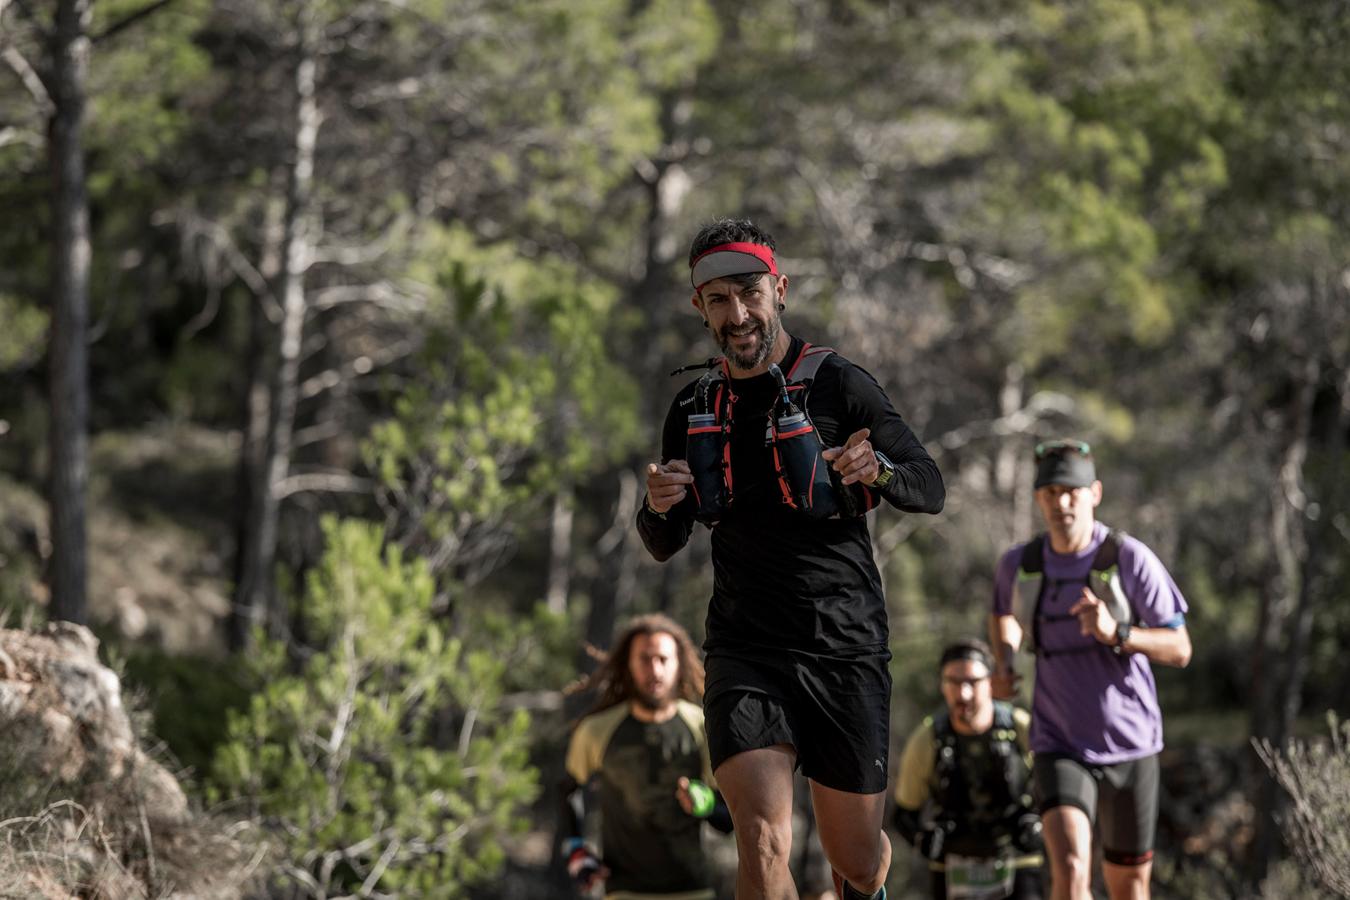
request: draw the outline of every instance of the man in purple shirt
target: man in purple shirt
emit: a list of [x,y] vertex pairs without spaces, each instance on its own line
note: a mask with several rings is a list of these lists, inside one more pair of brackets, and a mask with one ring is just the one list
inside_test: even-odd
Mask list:
[[996,662],[993,683],[995,697],[1010,698],[1016,691],[1015,653],[1024,643],[1036,657],[1031,733],[1035,790],[1052,876],[1052,900],[1089,900],[1092,829],[1099,813],[1105,880],[1112,900],[1148,897],[1158,800],[1158,754],[1163,746],[1161,713],[1150,663],[1184,667],[1191,658],[1191,642],[1183,620],[1188,604],[1162,563],[1147,546],[1094,520],[1103,492],[1088,444],[1080,441],[1054,441],[1037,446],[1036,504],[1046,524],[1047,532],[1003,554],[996,573],[991,635]]

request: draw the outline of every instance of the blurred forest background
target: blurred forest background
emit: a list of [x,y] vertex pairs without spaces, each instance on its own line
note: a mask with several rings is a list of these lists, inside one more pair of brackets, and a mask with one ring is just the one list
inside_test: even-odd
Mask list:
[[[0,598],[11,625],[57,618],[89,622],[144,711],[144,730],[210,814],[254,823],[268,851],[261,896],[568,897],[552,863],[552,812],[568,723],[581,707],[561,693],[630,613],[667,610],[699,636],[710,583],[706,534],[664,566],[648,559],[631,524],[679,367],[714,351],[688,304],[686,251],[697,225],[719,215],[751,216],[775,234],[792,293],[787,330],[833,346],[874,373],[938,462],[949,490],[939,518],[874,513],[871,528],[892,614],[896,743],[938,699],[933,666],[943,640],[984,630],[997,553],[1034,532],[1031,447],[1064,434],[1092,441],[1107,490],[1100,518],[1145,540],[1168,564],[1191,604],[1192,666],[1159,672],[1168,732],[1156,883],[1158,897],[1317,896],[1336,889],[1331,856],[1347,825],[1315,795],[1291,807],[1250,744],[1265,739],[1286,766],[1324,766],[1307,787],[1350,778],[1345,742],[1282,754],[1290,739],[1328,745],[1327,712],[1350,710],[1350,603],[1350,8],[1344,0],[950,0],[0,0]],[[903,897],[910,860],[899,853],[892,888]]]

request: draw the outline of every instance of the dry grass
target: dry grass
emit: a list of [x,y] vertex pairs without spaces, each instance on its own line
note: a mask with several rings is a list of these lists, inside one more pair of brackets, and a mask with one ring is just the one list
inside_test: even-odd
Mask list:
[[5,722],[6,739],[0,752],[0,899],[87,900],[236,900],[252,895],[267,861],[266,852],[250,826],[230,824],[181,806],[164,803],[166,770],[141,755],[139,763],[123,761],[115,772],[92,754],[76,778],[63,778],[50,756],[53,748],[36,737],[42,732],[23,727],[19,718]]

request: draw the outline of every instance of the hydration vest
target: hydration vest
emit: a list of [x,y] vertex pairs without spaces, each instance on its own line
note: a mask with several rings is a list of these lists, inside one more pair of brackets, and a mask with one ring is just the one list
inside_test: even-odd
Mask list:
[[[1023,632],[1026,649],[1035,654],[1049,656],[1050,652],[1042,650],[1039,635],[1041,623],[1074,618],[1066,614],[1046,615],[1041,613],[1042,600],[1048,591],[1055,589],[1066,582],[1046,577],[1044,573],[1044,558],[1047,537],[1043,532],[1030,540],[1023,548],[1017,573],[1012,586],[1012,612]],[[1138,623],[1132,607],[1124,593],[1119,573],[1118,563],[1123,533],[1109,528],[1107,535],[1095,553],[1085,584],[1104,604],[1116,622]],[[1077,649],[1090,650],[1097,646],[1110,649],[1095,643]],[[1038,578],[1039,582],[1033,591],[1030,583]]]
[[[982,735],[959,737],[951,725],[949,711],[944,709],[932,716],[935,757],[929,795],[936,807],[937,818],[948,826],[952,840],[964,844],[987,845],[986,849],[1007,841],[1015,833],[1019,817],[1031,810],[1030,773],[1018,738],[1013,705],[1003,701],[994,701],[994,721],[990,731]],[[987,750],[975,765],[969,753],[962,754],[962,743],[969,747],[982,743]]]
[[[731,460],[731,434],[735,423],[734,410],[737,399],[726,357],[720,357],[709,361],[710,371],[695,384],[694,409],[698,412],[711,412],[715,417],[716,424],[707,428],[720,431],[721,438],[723,496],[726,507],[730,507],[734,498],[734,490]],[[795,403],[807,416],[807,426],[813,428],[807,403],[810,388],[824,361],[835,352],[832,348],[806,343],[794,364],[785,374],[786,388]],[[840,485],[831,469],[831,477],[843,511],[841,517],[862,516],[878,504],[878,492],[862,484]],[[772,405],[767,416],[765,443],[774,448],[773,457],[775,472],[784,503],[795,509],[799,508],[795,500],[777,450],[777,439],[793,436],[789,434],[777,434],[774,425],[774,413]]]

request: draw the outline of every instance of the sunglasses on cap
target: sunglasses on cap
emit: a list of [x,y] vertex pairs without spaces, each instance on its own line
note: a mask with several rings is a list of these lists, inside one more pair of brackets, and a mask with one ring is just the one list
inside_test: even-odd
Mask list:
[[1053,440],[1039,443],[1035,446],[1034,453],[1037,460],[1043,459],[1048,455],[1070,451],[1086,456],[1091,454],[1091,447],[1087,442],[1075,440]]

